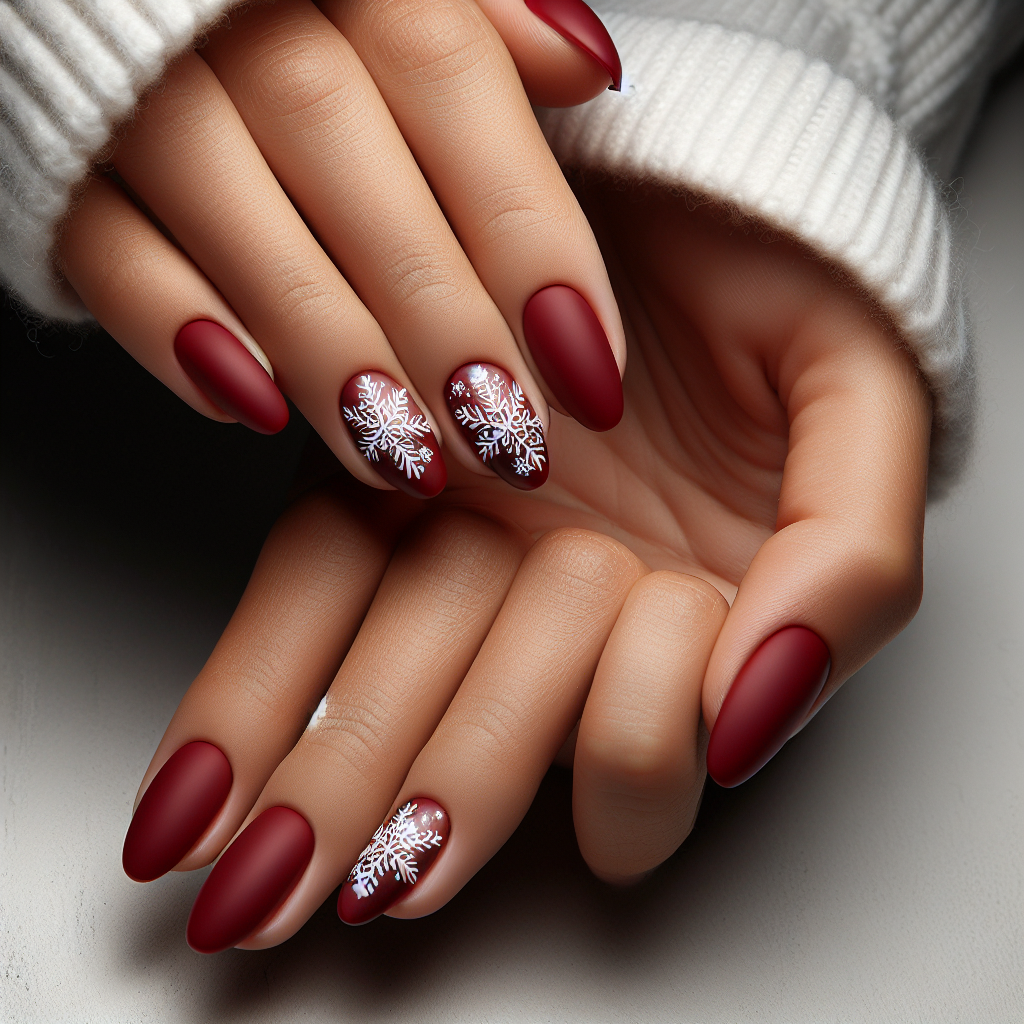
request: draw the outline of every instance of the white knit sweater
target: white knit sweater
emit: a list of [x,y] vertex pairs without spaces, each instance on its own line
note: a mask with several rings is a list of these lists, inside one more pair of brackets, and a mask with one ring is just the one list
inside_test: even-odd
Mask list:
[[[566,111],[539,111],[541,123],[557,157],[565,164],[700,191],[795,235],[844,268],[891,314],[935,394],[936,416],[932,453],[933,487],[952,478],[966,451],[971,419],[971,352],[962,297],[962,274],[942,186],[971,123],[989,76],[1024,34],[1024,4],[1013,0],[602,0],[596,4],[619,48],[630,87]],[[229,8],[232,0],[0,0],[0,278],[16,297],[45,317],[75,321],[88,315],[49,261],[55,231],[75,187],[109,139],[112,125],[130,112],[141,92],[158,78],[166,64]]]

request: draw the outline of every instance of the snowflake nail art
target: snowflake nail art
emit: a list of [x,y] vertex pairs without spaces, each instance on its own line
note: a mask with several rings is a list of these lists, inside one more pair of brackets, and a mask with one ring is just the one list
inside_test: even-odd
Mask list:
[[507,482],[520,489],[531,490],[543,484],[548,475],[548,456],[542,423],[517,381],[502,368],[486,363],[471,363],[459,368],[447,384],[446,398],[455,420],[483,463]]
[[406,389],[381,372],[367,371],[352,378],[343,389],[341,397],[341,413],[359,451],[385,480],[405,492],[418,497],[432,497],[442,490],[446,481],[446,472],[437,441],[426,418]]
[[381,825],[351,871],[339,895],[338,908],[339,916],[348,924],[360,924],[379,916],[401,899],[419,880],[436,858],[449,835],[450,825],[448,817],[443,808],[433,800],[420,798],[405,803],[390,820]]

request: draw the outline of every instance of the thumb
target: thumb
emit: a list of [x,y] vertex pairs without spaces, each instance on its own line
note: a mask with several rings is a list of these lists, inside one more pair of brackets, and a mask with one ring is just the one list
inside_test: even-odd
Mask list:
[[608,87],[618,91],[622,78],[621,64],[615,45],[600,19],[583,0],[476,0],[479,7],[501,36],[515,62],[527,95],[533,104],[554,107],[574,106],[592,98]]

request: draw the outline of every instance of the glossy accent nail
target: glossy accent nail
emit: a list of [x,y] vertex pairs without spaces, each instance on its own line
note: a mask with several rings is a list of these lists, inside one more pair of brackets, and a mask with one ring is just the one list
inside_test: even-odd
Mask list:
[[342,416],[359,451],[382,478],[400,490],[415,497],[430,498],[442,492],[447,480],[446,467],[436,438],[427,419],[406,389],[381,371],[364,371],[348,381],[341,393],[340,405]]
[[523,315],[523,325],[526,342],[541,374],[567,412],[589,430],[608,431],[620,421],[623,410],[623,392],[618,369],[603,327],[587,301],[571,287],[555,284],[538,292],[526,304]]
[[287,425],[289,417],[287,403],[271,377],[244,345],[222,326],[207,320],[196,320],[182,327],[174,340],[174,352],[181,367],[194,384],[220,409],[254,431],[265,434],[275,434]]
[[384,913],[408,894],[435,861],[450,833],[450,821],[444,809],[435,800],[417,798],[403,805],[389,821],[380,826],[368,846],[364,849],[341,889],[338,901],[338,914],[343,921],[352,925],[364,924]]
[[122,860],[125,873],[135,881],[146,882],[156,879],[178,864],[205,831],[222,806],[232,786],[232,772],[228,760],[219,748],[205,741],[196,741],[187,744],[174,753],[161,768],[146,790],[132,819],[124,842]]
[[615,46],[607,30],[597,15],[583,0],[524,0],[528,9],[566,39],[581,49],[612,77],[612,90],[620,91],[622,76],[621,62]]
[[804,719],[822,690],[830,669],[830,652],[818,635],[803,626],[790,626],[776,632],[763,641],[739,672],[723,703],[710,738],[707,754],[708,773],[720,786],[733,787],[749,779],[777,753]]
[[312,829],[302,815],[289,808],[277,806],[264,811],[248,825],[221,857],[201,888],[190,913],[186,933],[188,944],[198,953],[215,953],[230,948],[250,935],[280,907],[299,881],[313,854],[314,840]]
[[483,463],[509,484],[522,490],[532,490],[542,485],[548,476],[548,456],[542,423],[517,381],[502,368],[488,363],[471,363],[462,366],[450,379],[444,392],[453,417]]

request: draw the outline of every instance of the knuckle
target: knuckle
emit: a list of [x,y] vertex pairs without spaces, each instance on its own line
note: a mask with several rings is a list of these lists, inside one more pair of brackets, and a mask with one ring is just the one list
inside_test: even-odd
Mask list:
[[625,730],[601,726],[580,731],[577,758],[581,758],[589,775],[599,780],[603,789],[644,798],[644,794],[658,794],[674,785],[679,775],[680,768],[677,748],[662,732],[656,729]]
[[416,560],[425,572],[437,603],[436,613],[444,610],[464,621],[466,611],[477,612],[481,606],[481,598],[504,584],[518,563],[518,546],[507,528],[485,517],[464,509],[446,509],[428,515],[408,538],[404,550]]
[[393,74],[413,85],[436,86],[442,82],[468,86],[480,80],[491,62],[492,46],[479,17],[475,17],[467,4],[451,0],[436,0],[426,3],[421,0],[392,0],[375,5],[376,38],[382,41],[383,55]]
[[867,592],[871,595],[877,606],[886,610],[888,618],[901,629],[911,620],[919,608],[923,593],[923,559],[920,543],[894,538],[869,537],[862,539],[857,556],[857,571]]
[[392,763],[392,751],[388,741],[387,715],[384,706],[374,706],[370,692],[365,692],[361,704],[328,700],[326,713],[313,730],[305,734],[305,739],[314,746],[322,747],[334,762],[347,766],[359,779],[368,784],[373,783]]
[[525,233],[536,233],[549,229],[555,238],[564,236],[563,221],[564,208],[556,202],[550,190],[541,189],[526,181],[517,181],[503,184],[481,196],[475,201],[476,225],[474,230],[480,242],[492,245],[509,236]]
[[699,577],[666,570],[661,570],[648,574],[639,580],[632,593],[645,617],[675,623],[682,621],[693,624],[719,626],[728,612],[728,604],[720,592],[712,585]]
[[442,243],[432,244],[426,239],[417,239],[415,243],[399,244],[381,268],[380,277],[393,306],[397,309],[416,303],[418,316],[424,315],[421,307],[428,306],[434,315],[456,316],[468,306],[469,298],[465,288],[456,283],[449,247]]
[[355,131],[350,124],[367,106],[355,102],[357,93],[336,54],[330,52],[318,34],[308,32],[290,33],[285,25],[277,27],[239,71],[238,84],[248,106],[263,122],[284,132],[302,133],[329,125],[332,131],[328,136],[338,133],[343,126],[348,126],[346,137]]
[[539,540],[529,555],[551,581],[551,586],[567,597],[583,600],[600,595],[619,596],[633,584],[643,571],[642,565],[633,553],[620,542],[597,532],[576,528],[561,528],[547,534]]

